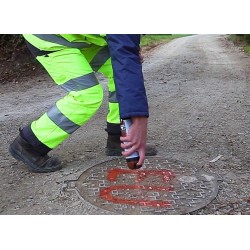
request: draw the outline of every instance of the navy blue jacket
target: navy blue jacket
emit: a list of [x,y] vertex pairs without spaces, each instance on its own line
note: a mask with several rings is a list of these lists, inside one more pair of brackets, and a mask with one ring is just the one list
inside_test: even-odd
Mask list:
[[117,98],[119,103],[120,114],[120,118],[123,119],[129,118],[133,116],[142,116],[149,117],[148,104],[142,70],[142,65],[140,61],[139,50],[140,52],[140,35],[132,34],[128,35],[122,34],[107,34],[106,37],[108,45],[110,52],[112,65],[114,74],[114,78],[116,89]]

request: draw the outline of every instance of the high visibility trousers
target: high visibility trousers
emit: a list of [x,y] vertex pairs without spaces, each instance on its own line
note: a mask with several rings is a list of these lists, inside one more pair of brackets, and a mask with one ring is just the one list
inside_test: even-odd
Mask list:
[[[54,149],[72,134],[76,130],[88,121],[97,111],[102,103],[103,97],[103,90],[95,75],[95,71],[101,73],[108,78],[109,101],[108,105],[107,124],[111,125],[119,125],[120,121],[118,102],[116,96],[113,72],[108,46],[100,46],[93,44],[90,47],[81,49],[68,46],[69,47],[62,46],[62,49],[36,56],[36,58],[43,66],[52,78],[55,83],[67,91],[67,95],[59,100],[44,114],[38,119],[31,123],[30,127],[38,142],[30,142],[39,149],[39,142],[49,150]],[[60,48],[59,44],[56,49]],[[32,45],[35,46],[34,42]]]

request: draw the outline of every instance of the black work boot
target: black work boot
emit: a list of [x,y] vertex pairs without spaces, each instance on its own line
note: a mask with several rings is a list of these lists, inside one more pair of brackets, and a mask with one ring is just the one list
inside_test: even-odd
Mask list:
[[25,140],[19,135],[13,142],[9,147],[9,152],[15,159],[23,162],[28,168],[31,172],[44,173],[49,172],[53,172],[61,169],[62,167],[60,162],[57,158],[51,157],[50,157],[46,154],[47,155],[42,155],[34,149],[34,147]]
[[[107,156],[121,156],[122,154],[122,149],[120,145],[121,143],[120,139],[120,135],[116,135],[108,134],[107,142],[106,146],[106,150],[105,152]],[[157,154],[157,150],[155,145],[150,143],[147,143],[146,146],[146,156],[153,156]]]
[[105,152],[107,156],[121,156],[122,154],[122,149],[120,145],[121,143],[120,139],[120,135],[114,135],[108,134],[107,142],[106,146],[106,150]]

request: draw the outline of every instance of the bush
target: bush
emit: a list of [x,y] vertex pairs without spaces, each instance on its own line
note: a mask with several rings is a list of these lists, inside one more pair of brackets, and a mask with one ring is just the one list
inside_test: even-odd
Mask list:
[[15,46],[14,47],[19,45],[23,43],[24,41],[23,37],[21,36],[23,35],[17,34],[19,35],[9,34],[0,34],[0,44],[1,48],[6,47],[11,47]]
[[250,43],[250,34],[236,34],[236,36],[240,38],[241,39],[242,39],[248,43]]
[[0,61],[3,60],[7,60],[13,58],[13,56],[21,50],[21,52],[24,48],[24,39],[22,35],[18,34],[0,34]]
[[250,34],[245,34],[244,37],[245,40],[249,43],[250,43]]

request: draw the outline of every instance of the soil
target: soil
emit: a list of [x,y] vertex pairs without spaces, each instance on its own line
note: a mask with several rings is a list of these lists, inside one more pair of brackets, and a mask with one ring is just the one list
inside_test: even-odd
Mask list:
[[[156,144],[158,151],[158,156],[185,162],[203,170],[217,174],[220,178],[218,195],[209,205],[191,214],[250,214],[250,139],[249,126],[250,104],[250,57],[228,40],[226,35],[194,35],[173,40],[169,43],[160,45],[150,50],[143,50],[144,58],[143,69],[150,110],[148,141]],[[24,48],[21,53],[17,53],[13,56],[4,58],[0,62],[0,98],[1,104],[0,111],[0,135],[1,139],[0,152],[0,201],[0,214],[111,214],[84,202],[74,193],[63,192],[64,180],[75,180],[81,175],[83,171],[101,162],[113,158],[105,156],[106,134],[104,130],[107,111],[107,92],[102,106],[95,116],[89,122],[79,129],[66,141],[49,154],[59,156],[63,163],[63,169],[57,172],[44,174],[30,173],[24,165],[11,157],[8,152],[8,146],[18,134],[18,129],[40,116],[57,100],[65,94],[60,88],[55,85],[43,69]],[[105,90],[106,80],[98,75]],[[214,162],[209,162],[220,155],[219,159]]]

